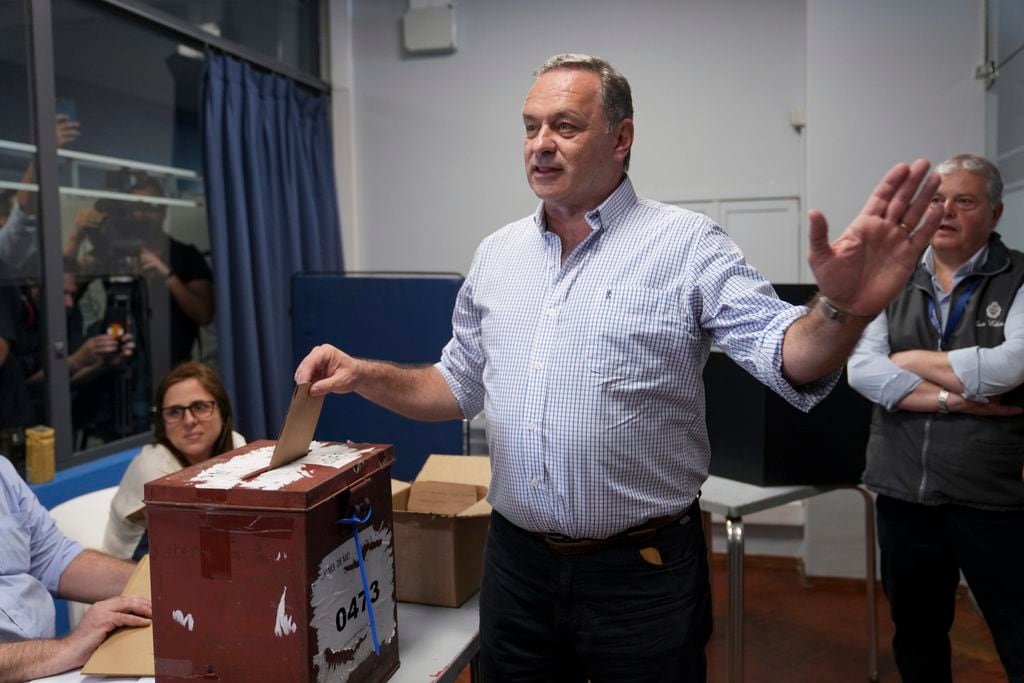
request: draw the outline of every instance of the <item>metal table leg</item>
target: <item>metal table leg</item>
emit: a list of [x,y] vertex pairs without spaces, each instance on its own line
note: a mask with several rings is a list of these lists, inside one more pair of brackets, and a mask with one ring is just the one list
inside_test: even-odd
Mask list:
[[876,558],[875,519],[872,494],[862,488],[856,486],[855,490],[861,494],[864,500],[865,512],[865,542],[866,572],[865,576],[867,601],[868,680],[875,683],[879,682],[877,636],[876,565]]
[[728,683],[742,683],[744,677],[743,666],[743,608],[744,574],[743,562],[744,554],[744,542],[742,517],[726,517],[727,554],[728,560],[727,570],[728,580],[729,614],[727,639],[728,659]]

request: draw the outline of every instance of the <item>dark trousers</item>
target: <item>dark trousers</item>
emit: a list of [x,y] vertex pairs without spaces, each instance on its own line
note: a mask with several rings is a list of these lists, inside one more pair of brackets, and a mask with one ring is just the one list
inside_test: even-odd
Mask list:
[[480,603],[482,680],[487,683],[511,681],[550,681],[559,683],[620,681],[673,681],[700,682],[706,679],[705,647],[711,635],[711,602],[706,547],[696,503],[682,518],[658,530],[651,539],[625,542],[590,554],[559,554],[536,536],[512,524],[495,511],[485,549]]
[[876,502],[883,585],[890,602],[895,631],[893,645],[897,666],[905,683],[943,683],[952,681],[949,633],[955,614],[955,594],[962,571],[989,627],[1002,662],[1011,683],[1024,683],[1024,511],[993,512],[956,505],[925,506],[879,495]]

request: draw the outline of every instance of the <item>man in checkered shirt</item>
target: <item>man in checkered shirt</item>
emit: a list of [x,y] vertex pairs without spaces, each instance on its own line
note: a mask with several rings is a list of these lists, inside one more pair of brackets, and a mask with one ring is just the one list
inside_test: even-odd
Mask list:
[[455,306],[452,337],[435,366],[408,367],[354,358],[329,345],[315,347],[296,370],[296,382],[312,381],[311,394],[355,392],[399,414],[419,420],[457,420],[485,410],[493,479],[488,498],[494,508],[485,554],[481,598],[481,659],[485,680],[549,681],[704,680],[711,613],[706,551],[696,500],[710,463],[701,374],[712,343],[798,408],[808,410],[829,391],[866,324],[902,289],[941,216],[927,208],[937,183],[925,160],[894,166],[838,240],[830,245],[824,215],[810,212],[810,263],[822,295],[808,308],[783,304],[722,230],[705,216],[638,197],[626,173],[635,130],[629,83],[605,61],[588,55],[556,55],[542,65],[523,106],[525,168],[529,184],[541,201],[535,213],[492,234],[479,247]]

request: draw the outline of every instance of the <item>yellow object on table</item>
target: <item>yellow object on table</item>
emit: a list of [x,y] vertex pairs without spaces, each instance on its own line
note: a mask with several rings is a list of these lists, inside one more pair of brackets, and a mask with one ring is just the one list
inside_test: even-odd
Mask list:
[[54,428],[43,425],[26,428],[26,478],[29,483],[44,483],[52,480],[55,475],[55,461]]

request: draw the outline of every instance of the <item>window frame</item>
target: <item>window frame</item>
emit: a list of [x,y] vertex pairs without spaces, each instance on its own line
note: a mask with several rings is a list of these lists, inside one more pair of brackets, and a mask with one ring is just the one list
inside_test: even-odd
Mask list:
[[[61,231],[57,146],[53,122],[56,115],[56,79],[53,34],[53,0],[24,0],[28,45],[27,66],[35,146],[36,182],[38,186],[38,233],[45,314],[42,319],[43,353],[46,399],[45,403],[47,423],[55,429],[56,466],[58,470],[86,463],[108,455],[152,442],[152,431],[144,432],[81,451],[74,452],[71,401],[71,385],[68,377],[67,334],[63,297],[63,250]],[[247,47],[207,32],[182,20],[136,0],[83,0],[103,11],[126,13],[145,25],[161,27],[187,42],[226,53],[262,68],[284,76],[310,89],[331,95],[331,83],[292,66],[275,60]],[[320,27],[318,33],[321,74],[328,70],[325,17],[328,3],[319,0]]]

